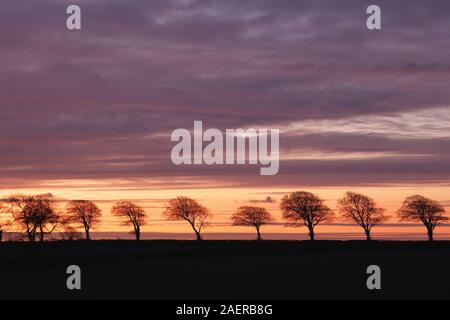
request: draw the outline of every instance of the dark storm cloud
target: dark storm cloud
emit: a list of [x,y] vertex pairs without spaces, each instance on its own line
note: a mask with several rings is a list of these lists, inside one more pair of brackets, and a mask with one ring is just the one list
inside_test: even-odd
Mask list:
[[[224,129],[248,126],[286,126],[293,122],[328,119],[348,119],[384,114],[398,115],[437,108],[448,108],[450,100],[450,19],[450,3],[446,1],[377,1],[383,10],[383,30],[372,33],[365,28],[365,8],[371,3],[364,1],[303,1],[297,0],[237,1],[190,0],[168,1],[80,1],[83,31],[71,33],[65,29],[65,8],[71,2],[43,0],[0,2],[0,151],[0,172],[4,181],[31,179],[83,178],[163,177],[181,175],[217,178],[216,183],[228,181],[229,168],[174,168],[170,161],[170,132],[179,127],[191,128],[193,120],[203,120],[206,126]],[[349,175],[355,184],[369,181],[392,182],[448,179],[446,168],[449,138],[407,139],[389,136],[389,127],[385,134],[361,132],[327,134],[319,132],[282,137],[282,153],[302,153],[306,148],[323,154],[361,152],[394,154],[395,158],[339,160],[324,163],[301,159],[286,159],[281,162],[280,176],[273,179],[274,183],[295,184],[300,174],[312,183],[332,184]],[[256,171],[244,167],[231,169],[237,173],[253,175]],[[260,177],[245,181],[260,185]],[[410,155],[424,155],[411,161]]]

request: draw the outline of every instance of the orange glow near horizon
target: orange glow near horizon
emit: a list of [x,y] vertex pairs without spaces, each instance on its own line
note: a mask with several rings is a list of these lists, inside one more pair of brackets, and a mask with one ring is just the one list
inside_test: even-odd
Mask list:
[[[318,194],[338,214],[337,201],[346,191],[351,190],[363,193],[375,199],[379,205],[385,208],[387,213],[391,218],[388,223],[397,223],[396,211],[400,206],[405,197],[415,194],[422,194],[426,196],[443,202],[447,200],[446,195],[450,193],[450,186],[434,185],[376,186],[342,187],[322,187],[276,188],[272,189],[264,188],[217,188],[175,189],[160,190],[156,189],[148,190],[119,188],[120,183],[111,183],[109,188],[105,182],[103,189],[97,182],[87,182],[61,181],[54,183],[34,189],[18,189],[2,190],[1,194],[2,198],[12,193],[35,194],[51,193],[55,198],[60,200],[59,209],[64,210],[64,200],[83,199],[95,201],[103,212],[102,223],[92,231],[111,232],[127,232],[130,228],[121,225],[120,221],[111,215],[110,210],[115,201],[125,199],[135,201],[144,208],[148,215],[147,225],[142,228],[142,232],[169,233],[190,233],[191,229],[185,222],[179,222],[165,221],[161,215],[167,200],[180,195],[188,196],[196,199],[209,208],[214,215],[211,226],[204,230],[204,233],[254,233],[252,228],[230,226],[230,217],[237,207],[244,205],[265,206],[274,216],[277,223],[263,227],[263,233],[270,234],[306,234],[306,228],[293,228],[284,226],[279,207],[279,203],[282,196],[287,193],[298,190],[305,190]],[[317,234],[362,234],[359,226],[346,225],[325,225],[317,227]],[[374,236],[390,233],[416,233],[421,235],[423,231],[420,226],[380,226],[374,228]],[[262,202],[251,202],[250,200],[263,201],[268,195],[276,201],[272,203]],[[447,231],[447,226],[437,227],[436,233]]]

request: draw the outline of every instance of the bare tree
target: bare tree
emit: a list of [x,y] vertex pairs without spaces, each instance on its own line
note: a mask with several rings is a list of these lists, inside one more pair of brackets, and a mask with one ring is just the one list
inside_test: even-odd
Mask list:
[[36,203],[34,215],[35,223],[36,223],[40,241],[43,242],[44,240],[44,235],[50,234],[57,229],[60,216],[56,210],[55,203],[51,199],[41,198],[37,198]]
[[0,243],[1,243],[3,239],[3,236],[4,230],[2,229],[6,226],[2,223],[0,223]]
[[365,233],[367,240],[371,240],[371,231],[374,226],[381,224],[389,219],[389,217],[384,215],[385,210],[382,208],[377,206],[376,202],[371,198],[365,195],[358,193],[348,191],[342,199],[338,200],[338,205],[344,219],[347,221],[355,222],[362,227]]
[[163,214],[166,219],[173,221],[179,221],[183,220],[188,222],[194,231],[196,235],[196,240],[201,240],[201,234],[202,228],[206,227],[208,224],[207,220],[212,217],[208,209],[200,204],[196,200],[186,197],[181,196],[176,198],[169,200],[168,204]]
[[44,235],[52,233],[57,228],[60,217],[56,210],[55,204],[51,199],[41,196],[13,195],[4,200],[4,202],[10,205],[10,209],[15,223],[24,228],[29,241],[32,242],[36,241],[36,237],[39,236],[40,242],[44,241]]
[[85,200],[76,200],[68,202],[66,210],[68,214],[67,218],[68,218],[67,222],[72,223],[81,224],[85,230],[86,240],[90,241],[90,230],[100,223],[101,221],[102,212],[93,202]]
[[2,242],[3,238],[3,232],[4,234],[5,227],[7,227],[11,225],[11,221],[7,220],[8,221],[0,221],[0,243]]
[[274,220],[270,213],[266,209],[262,207],[246,206],[240,206],[237,210],[238,211],[233,214],[232,219],[234,226],[250,226],[255,228],[257,233],[257,240],[259,241],[261,240],[260,229],[262,225],[268,224]]
[[65,215],[61,217],[59,224],[59,232],[61,240],[66,240],[71,241],[76,240],[80,240],[83,238],[82,233],[77,230],[72,224],[71,218],[66,215]]
[[71,226],[67,221],[64,221],[60,223],[60,229],[61,229],[59,233],[61,238],[61,240],[65,240],[69,241],[80,240],[82,239],[82,233],[78,231],[75,227]]
[[34,243],[36,236],[36,225],[32,224],[31,217],[30,218],[33,199],[33,197],[19,194],[15,194],[17,195],[12,195],[2,201],[9,206],[9,210],[12,215],[15,222],[20,226],[25,227],[25,231],[29,241]]
[[141,226],[145,225],[145,220],[146,214],[144,209],[132,202],[128,201],[120,201],[114,205],[111,211],[114,216],[121,217],[128,219],[122,223],[125,225],[132,225],[134,229],[135,237],[136,235],[136,240],[140,240]]
[[10,226],[12,224],[10,220],[6,220],[2,215],[3,214],[8,213],[8,211],[4,204],[0,202],[0,241],[1,243],[3,239],[3,235],[5,228],[6,227]]
[[323,199],[312,193],[304,191],[297,191],[283,197],[280,206],[283,214],[283,218],[288,221],[288,225],[295,226],[305,226],[309,229],[310,240],[314,240],[315,238],[314,228],[319,224],[333,221],[334,215],[332,211],[325,204]]
[[449,218],[445,216],[445,210],[443,206],[438,201],[432,200],[420,195],[413,195],[405,199],[402,206],[398,211],[400,221],[414,221],[421,222],[426,226],[429,241],[433,241],[433,233],[436,226],[442,222],[448,220]]

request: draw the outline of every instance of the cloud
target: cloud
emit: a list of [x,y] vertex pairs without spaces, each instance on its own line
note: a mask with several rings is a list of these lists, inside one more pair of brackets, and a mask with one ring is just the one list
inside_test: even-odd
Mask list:
[[391,113],[376,115],[369,115],[352,117],[341,119],[312,120],[293,122],[285,131],[286,134],[300,135],[315,134],[344,134],[373,135],[386,136],[390,138],[415,139],[450,138],[450,104],[449,106],[440,108],[399,113]]
[[56,197],[51,193],[46,193],[42,194],[39,194],[35,196],[40,197],[48,199],[53,199]]
[[[77,185],[93,180],[102,189],[113,180],[116,188],[168,188],[202,186],[330,185],[337,184],[447,182],[450,144],[449,130],[450,82],[449,1],[435,0],[432,5],[420,0],[379,1],[383,11],[383,29],[376,33],[365,30],[365,5],[358,0],[200,1],[118,1],[110,0],[82,1],[83,27],[82,32],[67,32],[64,22],[65,7],[70,1],[0,2],[0,38],[2,57],[0,68],[0,96],[2,116],[0,121],[0,179],[4,188],[19,187]],[[252,167],[174,167],[170,160],[170,133],[177,128],[192,128],[193,120],[202,120],[205,126],[223,129],[245,127],[277,127],[282,129],[280,175],[263,181]]]
[[276,200],[270,196],[267,196],[267,197],[261,200],[257,199],[250,199],[249,202],[252,203],[276,203]]

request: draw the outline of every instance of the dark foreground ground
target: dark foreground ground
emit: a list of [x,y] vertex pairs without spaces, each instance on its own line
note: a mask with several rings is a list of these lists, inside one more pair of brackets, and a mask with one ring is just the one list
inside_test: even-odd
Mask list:
[[[205,241],[201,243],[190,241],[94,241],[90,242],[56,242],[40,244],[20,243],[0,243],[0,299],[206,299],[450,299],[450,242],[444,241],[428,242],[410,242],[318,241],[314,243],[292,241],[270,241],[259,243],[248,241]],[[82,291],[69,291],[66,287],[66,269],[68,265],[79,265],[82,270]],[[373,264],[380,265],[382,290],[369,291],[366,286],[366,267]]]

